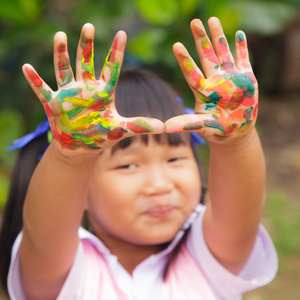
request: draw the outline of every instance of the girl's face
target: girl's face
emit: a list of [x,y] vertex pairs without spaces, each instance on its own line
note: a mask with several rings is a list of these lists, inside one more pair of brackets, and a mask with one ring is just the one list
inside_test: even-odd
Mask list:
[[115,243],[124,242],[136,245],[156,245],[168,242],[174,237],[200,200],[201,186],[199,171],[190,145],[170,146],[167,141],[158,143],[153,137],[149,137],[147,144],[139,138],[134,138],[131,144],[126,149],[117,149],[113,154],[110,149],[105,151],[100,155],[91,178],[87,207],[88,216],[96,235],[105,242],[108,238]]

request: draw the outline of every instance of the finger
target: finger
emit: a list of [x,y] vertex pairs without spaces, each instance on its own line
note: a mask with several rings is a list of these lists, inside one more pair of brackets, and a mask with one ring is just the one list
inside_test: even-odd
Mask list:
[[66,34],[62,32],[59,32],[55,35],[54,40],[54,59],[55,73],[58,86],[58,87],[62,87],[71,82],[74,81],[74,76],[70,64],[69,56],[67,48],[67,38]]
[[94,74],[94,37],[95,29],[92,24],[86,23],[82,28],[80,39],[77,51],[76,70],[76,79],[79,81],[95,81]]
[[241,71],[246,69],[252,69],[250,64],[248,51],[246,37],[243,31],[237,31],[235,38],[235,44],[236,50],[235,55],[236,65],[237,69]]
[[194,19],[191,23],[191,28],[194,38],[197,50],[201,63],[204,73],[206,77],[207,78],[215,74],[219,68],[220,68],[219,63],[211,43],[207,35],[204,27],[202,22],[198,19]]
[[221,140],[225,139],[231,135],[235,128],[231,128],[231,126],[227,126],[225,127],[223,123],[215,117],[209,115],[203,114],[196,114],[194,115],[185,115],[174,117],[166,121],[165,124],[166,127],[165,132],[169,133],[180,132],[197,132],[209,140]]
[[122,118],[125,123],[125,128],[126,126],[127,132],[126,137],[131,136],[142,134],[159,134],[164,132],[165,130],[165,124],[161,121],[157,119],[153,118],[139,117],[135,117],[133,118]]
[[212,42],[217,56],[220,63],[221,67],[224,71],[229,71],[235,69],[234,61],[231,53],[229,47],[228,43],[225,36],[220,22],[218,18],[214,17],[213,17],[208,20],[208,23],[212,38]]
[[184,46],[180,43],[175,43],[173,47],[173,51],[176,58],[182,71],[187,82],[193,90],[194,89],[198,89],[203,85],[205,81],[205,77],[204,76],[193,60]]
[[49,102],[52,98],[53,92],[51,88],[44,82],[32,66],[28,64],[25,64],[22,68],[24,74],[28,82],[35,93],[42,103]]
[[127,38],[125,31],[119,31],[115,36],[114,40],[105,61],[100,77],[101,80],[105,83],[107,92],[110,94],[115,87],[118,80],[121,68],[123,61],[124,54]]

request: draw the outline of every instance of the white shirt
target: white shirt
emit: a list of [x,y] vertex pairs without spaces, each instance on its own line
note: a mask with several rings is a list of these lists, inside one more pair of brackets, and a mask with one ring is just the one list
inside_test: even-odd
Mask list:
[[[210,252],[203,237],[202,224],[205,206],[199,205],[184,225],[182,229],[167,248],[160,253],[152,255],[139,264],[131,276],[118,261],[117,257],[111,254],[104,244],[94,235],[82,228],[79,229],[80,242],[74,262],[63,288],[57,300],[76,299],[86,299],[90,300],[107,299],[145,300],[182,299],[179,295],[184,295],[184,299],[197,299],[234,300],[240,299],[243,293],[267,284],[275,277],[278,266],[277,255],[271,240],[264,228],[260,226],[253,250],[245,266],[237,277],[222,267]],[[21,238],[21,233],[16,240],[13,248],[12,257],[8,280],[8,289],[12,300],[25,300],[19,276],[19,249]],[[171,266],[168,277],[163,282],[162,275],[169,255],[183,235],[185,229],[192,226],[186,241],[175,262]]]

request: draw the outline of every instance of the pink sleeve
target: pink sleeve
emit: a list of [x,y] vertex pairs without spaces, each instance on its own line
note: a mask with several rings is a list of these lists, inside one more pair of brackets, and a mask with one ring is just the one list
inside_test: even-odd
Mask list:
[[202,229],[202,222],[205,209],[204,206],[198,217],[193,224],[187,242],[188,249],[203,270],[215,293],[225,299],[234,299],[236,296],[265,285],[271,282],[277,273],[278,265],[278,260],[276,251],[268,234],[262,225],[260,225],[253,250],[245,266],[238,276],[235,275],[226,270],[213,256],[209,250],[205,242]]
[[[85,261],[83,248],[82,243],[80,243],[77,252],[73,265],[70,271],[62,289],[57,299],[57,300],[70,299],[81,299],[82,297],[84,287],[85,269],[84,263]],[[19,265],[19,253],[20,245],[22,237],[22,233],[20,233],[17,238],[14,244],[12,251],[11,262],[8,277],[8,289],[11,300],[26,300],[25,294],[24,294],[20,278]]]

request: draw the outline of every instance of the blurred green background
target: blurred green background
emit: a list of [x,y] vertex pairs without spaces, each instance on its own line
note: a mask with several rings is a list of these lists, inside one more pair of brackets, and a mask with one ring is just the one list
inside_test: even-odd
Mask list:
[[[272,299],[296,299],[300,294],[299,286],[295,283],[300,282],[300,242],[298,237],[300,228],[299,191],[300,176],[299,113],[300,77],[299,73],[300,33],[299,0],[284,0],[280,1],[268,0],[253,1],[231,0],[96,0],[0,0],[0,170],[0,218],[6,200],[11,172],[18,152],[6,152],[5,148],[15,139],[33,130],[45,118],[42,107],[23,76],[21,69],[22,65],[27,62],[33,65],[44,80],[55,90],[56,86],[53,65],[52,43],[54,34],[58,31],[64,31],[68,36],[68,45],[72,65],[74,66],[77,46],[82,25],[87,22],[93,23],[96,29],[95,42],[95,65],[100,71],[116,30],[122,29],[126,31],[128,36],[124,65],[141,67],[153,70],[172,85],[185,100],[187,106],[193,106],[193,97],[180,71],[172,52],[172,45],[179,40],[185,45],[198,64],[198,59],[189,25],[193,18],[200,18],[205,25],[209,16],[217,16],[221,21],[229,43],[233,45],[235,30],[242,29],[247,33],[252,64],[260,85],[261,103],[261,111],[258,122],[258,128],[265,150],[269,175],[268,184],[268,199],[263,219],[263,223],[271,233],[279,253],[280,261],[279,273],[274,282],[267,287],[246,295],[245,299],[253,300]],[[208,155],[208,149],[206,145],[200,150],[205,162]]]

